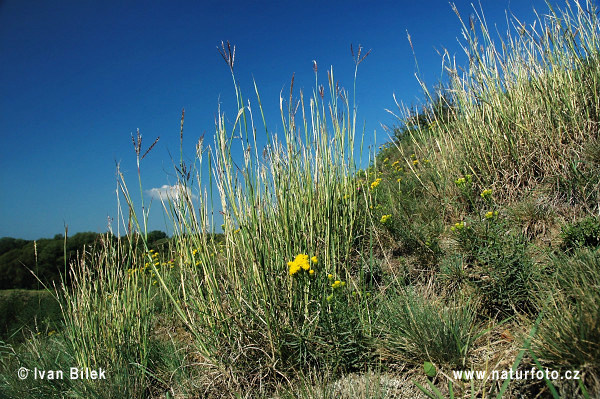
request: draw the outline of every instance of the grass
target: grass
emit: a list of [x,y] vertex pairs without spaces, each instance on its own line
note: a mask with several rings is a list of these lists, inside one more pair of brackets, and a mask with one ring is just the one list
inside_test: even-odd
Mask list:
[[62,324],[62,315],[59,302],[54,298],[52,294],[46,291],[22,290],[0,290],[0,326],[2,326],[0,338],[5,341],[11,339],[19,340],[22,336],[21,332],[33,327],[35,333],[47,333],[58,330]]
[[[222,43],[220,53],[231,73],[238,104],[232,124],[219,109],[213,145],[198,141],[193,161],[174,160],[177,192],[161,203],[175,234],[157,250],[149,247],[141,177],[144,158],[158,140],[145,148],[140,134],[132,138],[138,169],[139,204],[133,202],[125,176],[118,170],[120,222],[116,238],[109,234],[70,265],[70,284],[53,293],[60,298],[64,325],[55,335],[23,335],[24,342],[2,344],[0,391],[5,397],[129,397],[133,398],[220,397],[399,397],[429,393],[435,397],[516,397],[541,395],[589,397],[600,393],[598,368],[597,223],[599,182],[597,147],[600,109],[599,24],[591,4],[570,3],[562,10],[549,9],[534,28],[513,19],[513,31],[500,42],[493,40],[481,13],[463,25],[464,48],[473,62],[461,72],[444,57],[449,87],[435,94],[423,86],[428,103],[418,115],[401,111],[395,139],[373,154],[368,169],[358,170],[355,149],[359,141],[353,95],[334,84],[333,69],[326,71],[326,86],[319,85],[321,73],[315,63],[315,89],[309,97],[293,90],[279,101],[283,131],[277,136],[264,129],[268,142],[262,151],[256,138],[259,121],[264,119],[257,85],[251,99],[244,97],[234,75],[235,47]],[[554,370],[579,369],[584,377],[579,381],[456,381],[451,370],[503,370],[543,366]],[[105,367],[108,380],[62,380],[54,385],[42,380],[16,378],[17,368],[63,369],[73,364],[89,368]],[[217,238],[209,206],[214,197],[220,200],[224,235]],[[356,71],[369,52],[352,48]],[[425,375],[423,364],[436,365],[433,376]],[[235,160],[235,148],[241,149],[243,160]]]

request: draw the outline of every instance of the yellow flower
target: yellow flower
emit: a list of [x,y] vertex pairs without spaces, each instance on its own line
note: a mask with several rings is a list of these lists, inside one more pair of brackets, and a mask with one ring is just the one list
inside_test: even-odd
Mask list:
[[316,272],[312,269],[310,269],[309,272],[310,275],[312,275]]
[[465,225],[465,222],[463,221],[459,222],[457,222],[451,229],[452,231],[456,231],[456,230],[460,231],[460,230],[464,229]]
[[498,211],[491,211],[487,212],[485,216],[487,220],[488,219],[491,219],[498,215]]
[[486,199],[490,197],[491,197],[492,191],[492,189],[486,189],[480,194],[482,198]]
[[397,181],[399,184],[402,180],[402,178],[398,178]]
[[289,270],[289,274],[292,275],[296,274],[296,273],[302,269],[306,270],[310,270],[309,258],[308,255],[304,254],[300,254],[295,257],[294,261],[292,261],[288,262]]
[[317,264],[318,262],[318,260],[316,256],[313,256],[311,259],[312,263]]
[[382,179],[381,178],[377,178],[376,180],[372,182],[370,186],[372,190],[376,188],[380,183]]
[[391,214],[387,214],[389,215],[384,215],[382,216],[380,221],[382,224],[387,222],[391,217]]
[[384,162],[384,164],[389,162],[389,158],[385,158],[383,162]]
[[294,262],[290,261],[289,263],[288,261],[289,270],[289,274],[292,275],[296,274],[301,268]]
[[332,274],[328,274],[327,276],[329,280],[332,280],[333,279],[333,275]]
[[419,160],[415,159],[414,161],[413,159],[413,165],[415,166],[419,164]]
[[394,167],[398,166],[400,162],[398,160],[393,163],[392,164],[393,168]]
[[341,280],[337,280],[332,284],[332,288],[335,289],[339,287],[341,287],[345,286],[345,282],[339,281]]

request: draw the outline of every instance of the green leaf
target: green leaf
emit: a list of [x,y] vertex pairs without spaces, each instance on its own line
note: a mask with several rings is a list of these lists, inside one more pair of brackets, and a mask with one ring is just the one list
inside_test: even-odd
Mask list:
[[435,367],[431,362],[425,361],[423,365],[424,370],[426,375],[431,378],[435,377],[437,373],[437,371]]

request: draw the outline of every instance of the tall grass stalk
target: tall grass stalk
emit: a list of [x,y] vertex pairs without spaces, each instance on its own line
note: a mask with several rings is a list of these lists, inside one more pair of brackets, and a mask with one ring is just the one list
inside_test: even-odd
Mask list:
[[[238,106],[233,126],[229,126],[220,108],[217,119],[214,147],[205,149],[201,139],[197,145],[194,165],[186,165],[182,158],[177,166],[176,193],[162,203],[175,231],[172,252],[178,266],[176,279],[168,279],[159,268],[152,268],[173,307],[191,331],[201,353],[207,362],[218,369],[224,383],[238,386],[282,375],[308,362],[317,365],[327,363],[344,370],[367,354],[360,349],[369,333],[369,325],[362,319],[368,310],[361,279],[352,272],[352,246],[363,219],[357,187],[353,178],[355,170],[355,110],[350,109],[347,92],[335,82],[332,69],[327,72],[330,99],[326,102],[324,86],[316,86],[310,100],[306,102],[302,91],[295,97],[292,78],[287,104],[280,97],[280,112],[284,129],[281,135],[270,135],[266,129],[266,138],[258,137],[255,122],[256,109],[242,95],[233,71],[235,49],[228,44],[220,52],[231,70]],[[202,164],[206,155],[211,173],[209,185],[217,188],[223,216],[224,243],[216,243],[209,224],[208,194],[202,174]],[[311,258],[311,274],[306,269],[293,276],[288,264],[300,253]],[[135,209],[123,178],[121,189],[130,210]],[[264,124],[260,95],[254,84],[258,107]],[[191,192],[195,183],[200,196]],[[356,67],[364,59],[359,52]],[[133,214],[137,229],[142,228]],[[317,83],[317,66],[315,62],[314,69]]]

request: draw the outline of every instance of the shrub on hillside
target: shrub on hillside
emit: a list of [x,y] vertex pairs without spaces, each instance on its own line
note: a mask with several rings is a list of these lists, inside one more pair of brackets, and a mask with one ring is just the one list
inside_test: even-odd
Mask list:
[[598,247],[600,244],[600,218],[592,217],[588,217],[562,227],[561,236],[563,240],[562,247],[565,250],[571,250],[584,247]]

